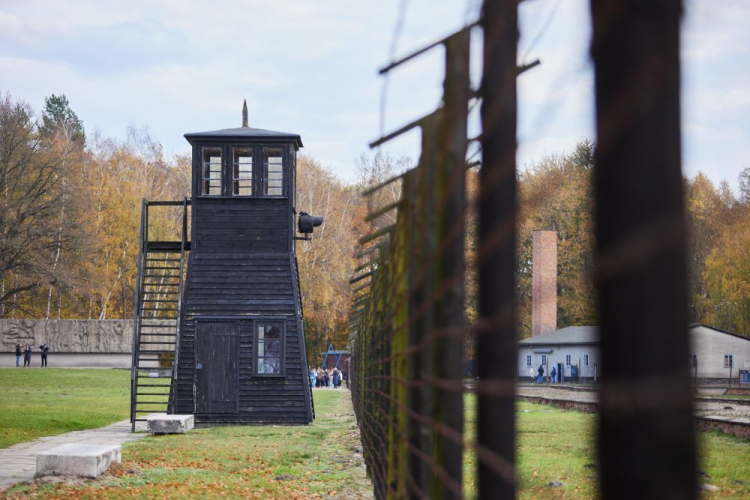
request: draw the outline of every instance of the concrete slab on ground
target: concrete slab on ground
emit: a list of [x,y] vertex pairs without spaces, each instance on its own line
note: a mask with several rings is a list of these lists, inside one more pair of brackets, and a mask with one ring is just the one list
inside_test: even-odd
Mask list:
[[194,428],[194,415],[174,415],[163,413],[149,415],[147,419],[147,426],[148,432],[156,434],[183,434]]
[[138,422],[135,433],[131,433],[131,424],[127,419],[101,428],[72,432],[55,436],[43,437],[30,442],[20,443],[5,449],[0,449],[0,492],[17,483],[33,480],[36,474],[36,468],[37,454],[64,444],[105,444],[118,445],[148,436],[143,432],[146,428],[145,422]]
[[36,470],[38,476],[49,475],[70,475],[83,477],[96,478],[108,469],[112,463],[121,463],[121,445],[81,444],[68,443],[37,453]]

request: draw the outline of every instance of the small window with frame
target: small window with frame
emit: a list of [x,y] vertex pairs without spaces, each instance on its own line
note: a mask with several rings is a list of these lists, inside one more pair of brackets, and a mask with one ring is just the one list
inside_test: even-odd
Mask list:
[[588,354],[584,354],[583,357],[583,362],[584,366],[589,366],[589,358]]
[[565,358],[566,360],[566,365],[569,366],[571,365],[571,355],[569,354],[567,354]]
[[263,192],[264,196],[284,196],[284,180],[283,157],[283,148],[269,148],[267,147],[263,149]]
[[256,321],[255,326],[254,375],[259,376],[284,376],[283,346],[284,336],[284,325],[282,321]]
[[531,367],[532,365],[532,356],[530,355],[526,355],[526,366]]
[[547,357],[546,355],[542,355],[541,358],[541,365],[546,366],[547,364]]
[[218,147],[204,147],[202,150],[202,171],[201,194],[209,196],[222,196],[222,150]]
[[724,360],[723,367],[726,368],[732,368],[733,366],[733,355],[731,354],[725,354],[724,356]]
[[233,175],[232,194],[235,196],[253,196],[253,148],[232,148],[233,156]]

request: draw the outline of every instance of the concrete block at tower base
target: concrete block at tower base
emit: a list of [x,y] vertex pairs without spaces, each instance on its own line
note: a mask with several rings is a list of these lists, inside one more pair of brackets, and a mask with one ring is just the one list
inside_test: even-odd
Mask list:
[[65,444],[37,454],[37,475],[70,475],[95,478],[107,470],[111,464],[121,462],[121,445],[114,445]]
[[147,419],[147,428],[148,432],[156,434],[182,434],[194,428],[194,415],[173,415],[160,413],[151,415]]

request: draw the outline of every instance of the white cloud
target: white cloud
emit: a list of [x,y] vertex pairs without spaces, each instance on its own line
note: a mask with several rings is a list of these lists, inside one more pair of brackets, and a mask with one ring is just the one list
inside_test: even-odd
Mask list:
[[[3,89],[41,109],[45,95],[65,93],[87,127],[99,126],[106,135],[124,138],[129,124],[148,124],[153,135],[172,152],[187,152],[183,133],[238,125],[242,99],[247,97],[252,126],[302,134],[307,151],[344,176],[352,177],[353,161],[379,133],[381,79],[375,71],[387,61],[400,0],[374,2],[287,0],[230,0],[222,2],[162,0],[81,0],[77,2],[4,0],[0,9],[0,67]],[[686,172],[704,169],[716,182],[724,176],[733,183],[747,155],[750,48],[746,27],[750,25],[750,7],[745,0],[688,0],[683,47],[685,73],[683,98]],[[540,0],[520,3],[520,54],[541,59],[543,64],[519,78],[519,164],[527,164],[547,153],[570,151],[581,138],[594,138],[592,70],[588,56],[590,32],[589,0]],[[386,114],[386,133],[432,110],[438,103],[443,78],[441,49],[437,49],[392,72]],[[403,55],[455,30],[465,22],[466,3],[410,0],[396,56]],[[418,153],[419,135],[416,131],[385,146],[397,155]],[[472,53],[476,69],[481,55],[478,45]]]

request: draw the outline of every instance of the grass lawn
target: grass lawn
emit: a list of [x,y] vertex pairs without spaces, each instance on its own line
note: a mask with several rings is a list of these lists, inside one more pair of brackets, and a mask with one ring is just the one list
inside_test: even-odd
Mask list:
[[81,484],[40,483],[16,486],[8,491],[8,498],[110,498],[197,498],[212,497],[273,499],[316,498],[372,498],[372,487],[365,475],[364,463],[357,451],[360,447],[358,430],[355,423],[348,391],[316,390],[314,394],[317,417],[313,424],[306,426],[252,426],[197,429],[185,435],[153,436],[123,445],[123,463],[94,481],[86,481]]
[[[196,430],[184,436],[152,436],[123,446],[123,462],[95,481],[83,481],[73,484],[41,482],[16,486],[6,493],[11,498],[153,498],[238,497],[261,498],[372,498],[372,487],[364,472],[360,450],[359,434],[354,420],[348,391],[314,390],[317,420],[310,426],[220,427]],[[0,369],[0,442],[3,446],[41,436],[103,425],[127,418],[129,401],[128,372],[120,370],[22,369]],[[522,402],[518,406],[518,469],[520,480],[519,498],[597,498],[596,482],[597,469],[593,437],[595,415]],[[712,432],[699,434],[702,453],[699,483],[719,486],[719,491],[703,493],[703,498],[750,498],[750,441]],[[475,461],[472,453],[465,453],[465,471],[466,497],[473,498],[475,491]],[[467,395],[466,439],[474,439],[475,397]],[[557,487],[547,486],[551,482],[563,483]]]
[[[519,402],[517,422],[518,472],[521,482],[518,497],[522,499],[545,498],[575,498],[586,499],[598,497],[595,446],[595,415],[524,402]],[[699,484],[708,484],[720,487],[719,491],[702,493],[702,498],[750,498],[750,439],[735,438],[716,432],[698,434],[701,457]],[[472,453],[464,453],[465,491],[467,498],[474,498],[476,486],[474,482],[475,460]],[[465,400],[467,408],[467,437],[473,440],[475,432],[473,422],[476,398],[469,394]],[[556,487],[546,486],[552,482],[563,483]]]
[[29,441],[42,436],[55,435],[71,431],[98,427],[129,418],[129,371],[104,369],[15,368],[0,368],[0,449],[20,442]]

